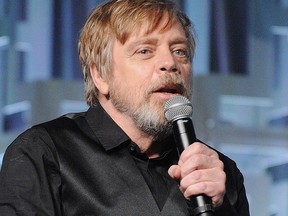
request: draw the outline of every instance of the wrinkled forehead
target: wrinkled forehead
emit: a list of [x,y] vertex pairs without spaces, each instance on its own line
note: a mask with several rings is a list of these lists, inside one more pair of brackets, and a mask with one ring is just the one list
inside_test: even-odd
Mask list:
[[188,40],[185,34],[184,30],[180,24],[176,22],[171,23],[171,24],[167,25],[166,20],[163,19],[159,24],[157,27],[152,30],[148,29],[147,24],[148,23],[143,23],[142,26],[141,26],[131,33],[125,42],[126,43],[130,42],[134,40],[144,41],[146,40],[148,41],[154,39],[155,41],[157,37],[166,33],[167,32],[174,32],[168,34],[169,36],[169,41],[171,42],[176,40],[180,41],[180,39],[182,43],[187,43],[188,46]]
[[120,41],[123,45],[126,42],[131,35],[135,35],[144,36],[149,34],[157,30],[157,31],[164,32],[169,29],[175,24],[179,22],[176,17],[166,11],[159,12],[155,11],[153,12],[152,10],[151,14],[142,17],[140,16],[136,18],[134,22],[128,22],[123,30],[120,34],[116,32],[116,39]]

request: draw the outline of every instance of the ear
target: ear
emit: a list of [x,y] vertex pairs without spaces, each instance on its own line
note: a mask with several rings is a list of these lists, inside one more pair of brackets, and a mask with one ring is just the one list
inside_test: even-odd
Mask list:
[[94,83],[94,84],[102,95],[108,95],[109,91],[109,85],[106,79],[105,79],[101,77],[95,64],[92,64],[90,67],[90,71],[92,79]]

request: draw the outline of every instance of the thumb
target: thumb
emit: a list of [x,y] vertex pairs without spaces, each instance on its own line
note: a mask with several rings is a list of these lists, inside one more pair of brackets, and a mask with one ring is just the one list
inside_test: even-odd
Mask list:
[[179,165],[172,165],[168,170],[168,175],[169,173],[170,177],[176,180],[179,180],[181,178],[181,174],[180,167]]

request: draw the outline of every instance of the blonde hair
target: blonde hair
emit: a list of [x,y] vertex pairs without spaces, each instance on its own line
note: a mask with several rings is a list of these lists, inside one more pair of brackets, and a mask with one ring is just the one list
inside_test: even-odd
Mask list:
[[85,91],[86,100],[88,105],[93,106],[98,103],[98,90],[91,79],[90,66],[95,65],[101,77],[106,78],[111,75],[110,73],[112,61],[112,46],[114,41],[117,40],[124,44],[129,37],[131,33],[141,26],[142,23],[147,24],[147,35],[156,29],[165,13],[168,13],[168,19],[166,24],[163,29],[164,30],[170,27],[175,21],[180,23],[184,30],[188,41],[190,61],[192,62],[195,48],[194,30],[188,17],[170,0],[112,0],[104,4],[99,6],[94,9],[88,18],[81,32],[78,44],[78,51],[81,65],[83,70]]

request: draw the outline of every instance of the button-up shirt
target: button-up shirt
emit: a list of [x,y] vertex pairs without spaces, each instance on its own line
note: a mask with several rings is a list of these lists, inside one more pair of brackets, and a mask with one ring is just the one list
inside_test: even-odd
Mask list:
[[[131,151],[131,146],[135,145],[127,135],[111,118],[100,105],[82,113],[65,115],[58,119],[35,126],[21,134],[8,148],[4,156],[3,164],[0,175],[0,215],[7,216],[17,215],[26,216],[41,215],[69,216],[76,215],[83,216],[87,215],[128,216],[151,216],[158,215],[185,216],[189,215],[187,203],[176,182],[168,177],[167,170],[172,163],[177,162],[177,155],[173,146],[173,139],[170,139],[169,148],[163,152],[161,158],[149,160],[143,156]],[[219,157],[224,163],[227,177],[226,188],[226,193],[223,205],[215,211],[215,216],[249,216],[248,204],[243,183],[243,177],[233,161],[219,152]]]

